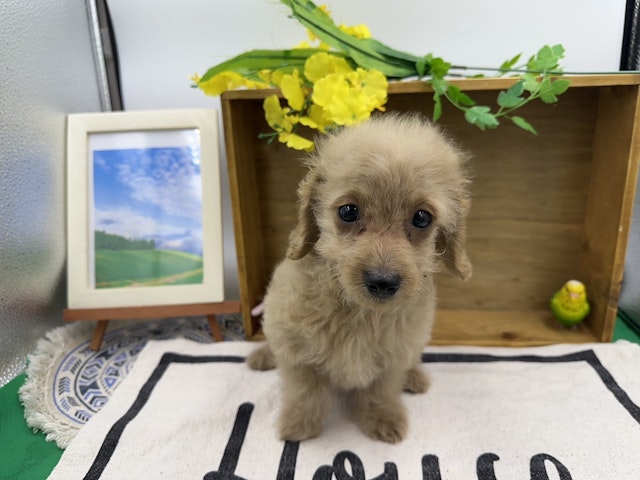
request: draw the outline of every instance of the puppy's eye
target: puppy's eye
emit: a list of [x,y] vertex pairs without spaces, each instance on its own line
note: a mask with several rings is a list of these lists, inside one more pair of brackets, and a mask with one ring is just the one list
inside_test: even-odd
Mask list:
[[348,204],[346,205],[340,206],[338,210],[338,214],[341,220],[348,223],[352,223],[357,221],[360,217],[359,211],[357,206],[352,204]]
[[416,227],[422,229],[426,228],[430,224],[432,220],[432,215],[428,212],[424,210],[419,210],[415,212],[412,220],[412,224]]

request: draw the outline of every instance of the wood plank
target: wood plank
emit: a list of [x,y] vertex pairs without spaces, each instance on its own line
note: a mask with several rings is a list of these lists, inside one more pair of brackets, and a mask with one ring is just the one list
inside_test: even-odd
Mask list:
[[234,301],[224,302],[175,305],[132,307],[117,307],[82,309],[63,309],[63,320],[67,322],[76,321],[98,321],[90,343],[90,348],[95,351],[99,350],[110,320],[136,319],[165,318],[174,317],[206,316],[209,324],[212,335],[216,341],[222,341],[224,337],[214,315],[219,314],[228,314],[239,313],[241,308],[240,302]]
[[138,307],[115,307],[80,309],[65,309],[63,312],[63,320],[67,322],[77,321],[134,319],[165,318],[187,316],[196,316],[212,314],[228,314],[240,312],[240,302],[234,301],[226,301],[218,303],[209,303],[177,305],[148,306]]
[[[620,72],[622,73],[573,75],[566,75],[562,77],[571,81],[571,88],[584,87],[595,87],[629,85],[640,85],[640,74],[636,73]],[[495,91],[508,88],[518,80],[516,77],[487,77],[483,78],[450,78],[450,82],[460,87],[466,91],[490,90]],[[425,81],[412,80],[408,81],[397,81],[389,83],[389,94],[420,93],[432,93],[434,89]],[[274,94],[280,94],[279,89],[258,89],[256,90],[236,90],[223,93],[221,99],[226,100],[239,99],[243,100],[262,99]]]
[[[469,345],[515,347],[539,346],[560,343],[567,343],[574,344],[599,342],[598,336],[584,324],[572,329],[567,329],[558,325],[553,318],[548,310],[533,311],[527,310],[499,311],[475,310],[445,310],[439,309],[436,313],[436,320],[430,345]],[[264,341],[265,337],[263,332],[260,328],[250,340],[257,341]]]
[[551,313],[547,310],[524,310],[502,311],[472,310],[438,310],[436,314],[436,320],[430,345],[472,345],[517,347],[541,345],[560,343],[582,343],[597,342],[598,338],[588,327],[581,324],[577,329],[567,329],[560,326],[555,322]]
[[261,301],[269,274],[264,261],[264,248],[265,242],[261,234],[262,228],[262,219],[259,213],[260,206],[264,203],[260,197],[259,190],[260,183],[255,166],[256,149],[260,142],[257,138],[259,127],[255,124],[264,118],[258,113],[261,108],[261,102],[233,101],[232,97],[227,96],[222,98],[222,108],[233,220],[237,257],[237,263],[243,322],[245,330],[250,335],[259,327],[258,320],[250,316],[251,308]]
[[639,91],[637,86],[600,88],[597,123],[593,146],[593,155],[582,246],[582,269],[587,277],[586,286],[591,295],[594,311],[589,320],[594,330],[600,332],[600,340],[609,341],[612,337],[623,275],[625,255],[634,202],[640,152],[640,134],[637,120],[639,112]]
[[[258,191],[261,199],[259,209],[262,223],[260,233],[261,238],[269,238],[269,242],[264,245],[264,260],[266,271],[271,272],[278,262],[285,256],[289,235],[297,219],[297,187],[299,182],[308,171],[303,162],[304,153],[289,148],[280,143],[268,144],[261,142],[256,155],[255,166],[256,174],[260,181]],[[268,129],[265,121],[264,128]]]
[[[588,87],[596,87],[620,85],[635,85],[640,83],[640,74],[630,73],[616,73],[605,75],[566,75],[562,77],[571,82],[571,88]],[[462,90],[470,92],[486,90],[497,91],[507,89],[519,80],[517,77],[486,77],[484,78],[449,78],[450,83],[459,86]],[[433,88],[427,82],[415,81],[409,82],[393,82],[389,84],[389,94],[416,93],[420,92],[427,93],[433,92]]]

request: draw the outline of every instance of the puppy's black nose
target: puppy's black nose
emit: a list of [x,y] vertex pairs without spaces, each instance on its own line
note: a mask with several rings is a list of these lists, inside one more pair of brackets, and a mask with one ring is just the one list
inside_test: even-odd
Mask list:
[[402,279],[397,273],[388,272],[386,271],[375,270],[364,273],[364,282],[368,292],[372,295],[379,298],[384,299],[392,297],[399,289],[401,285]]

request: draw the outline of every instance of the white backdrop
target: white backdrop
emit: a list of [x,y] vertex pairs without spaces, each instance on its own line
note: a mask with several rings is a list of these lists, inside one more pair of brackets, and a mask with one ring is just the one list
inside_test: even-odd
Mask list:
[[[540,0],[533,2],[522,0],[397,0],[393,2],[378,0],[326,0],[332,15],[337,22],[351,25],[366,23],[375,38],[395,48],[415,54],[431,53],[455,64],[496,68],[505,60],[521,52],[527,57],[544,45],[563,44],[567,52],[563,65],[566,71],[617,71],[619,66],[625,11],[625,0]],[[207,68],[245,51],[257,48],[291,48],[307,37],[304,28],[287,16],[288,10],[276,0],[108,0],[118,47],[124,105],[125,110],[218,107],[218,101],[190,87],[189,74],[205,72]],[[236,264],[226,171],[223,154],[223,192],[226,290],[228,299],[238,298]]]

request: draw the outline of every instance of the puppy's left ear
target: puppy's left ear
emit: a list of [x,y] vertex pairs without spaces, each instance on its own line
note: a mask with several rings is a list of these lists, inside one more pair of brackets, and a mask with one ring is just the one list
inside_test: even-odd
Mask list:
[[449,271],[458,276],[465,281],[469,280],[472,275],[472,265],[466,251],[466,216],[470,207],[470,201],[467,197],[460,201],[459,217],[454,231],[440,231],[436,240],[438,250],[443,252],[442,258]]
[[297,260],[305,256],[313,247],[319,237],[319,229],[316,222],[314,212],[314,207],[317,187],[321,180],[320,176],[314,168],[312,168],[298,186],[298,198],[299,202],[296,228],[290,233],[288,248],[286,254],[287,258]]

